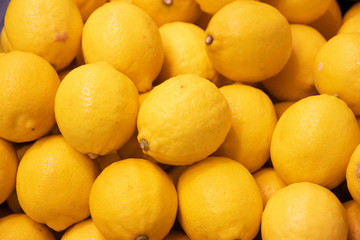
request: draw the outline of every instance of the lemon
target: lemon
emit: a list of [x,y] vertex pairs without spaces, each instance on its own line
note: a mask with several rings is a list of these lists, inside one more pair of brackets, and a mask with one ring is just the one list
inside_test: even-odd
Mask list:
[[32,53],[18,51],[14,51],[0,56],[0,87],[2,90],[0,96],[0,110],[2,113],[0,120],[0,137],[13,142],[26,142],[35,140],[45,135],[52,127],[55,123],[54,110],[54,101],[56,92],[60,83],[59,77],[56,72],[46,60]]
[[92,63],[102,61],[107,61],[118,70],[129,77],[133,81],[140,92],[145,92],[151,89],[152,83],[159,73],[163,62],[164,54],[161,38],[158,27],[152,18],[140,8],[135,5],[123,2],[109,2],[96,9],[87,20],[84,26],[82,41],[82,47],[84,58],[86,63]]
[[328,8],[324,14],[323,14],[319,17],[308,24],[308,25],[313,27],[319,31],[325,38],[327,40],[328,40],[337,34],[342,24],[343,18],[341,8],[339,2],[336,0],[331,0]]
[[105,239],[98,230],[95,225],[92,219],[91,218],[86,220],[85,220],[74,225],[70,227],[66,230],[60,240],[105,240]]
[[346,174],[347,186],[350,193],[353,199],[357,201],[360,205],[360,192],[359,188],[360,184],[360,166],[359,162],[360,150],[360,145],[358,145],[355,149],[352,154],[346,170]]
[[255,180],[259,187],[261,193],[264,206],[266,206],[266,205],[268,201],[274,193],[281,189],[285,187],[286,185],[273,168],[267,167],[263,167],[254,173],[253,176]]
[[290,27],[285,17],[275,8],[267,4],[256,1],[235,1],[228,4],[216,13],[211,19],[206,29],[206,35],[205,42],[208,55],[214,67],[219,73],[232,80],[246,82],[258,82],[273,76],[279,72],[285,65],[290,56],[292,48],[292,43]]
[[16,180],[16,188],[19,202],[22,208],[27,215],[37,222],[42,223],[57,231],[61,231],[75,223],[85,219],[90,215],[89,206],[89,199],[90,189],[99,172],[99,168],[97,164],[85,155],[81,154],[68,144],[61,135],[54,135],[39,139],[27,150],[20,163],[18,168]]
[[107,0],[74,0],[74,1],[79,9],[80,12],[83,20],[85,23],[87,19],[91,14],[92,12],[107,2]]
[[267,95],[262,91],[253,87],[241,84],[232,84],[220,88],[221,93],[224,95],[228,102],[232,113],[232,123],[231,128],[224,141],[215,154],[215,155],[227,157],[238,161],[244,165],[250,172],[254,172],[260,168],[269,159],[271,138],[277,121],[276,113],[273,104]]
[[[193,0],[184,0],[180,1],[172,0],[132,0],[131,3],[137,6],[142,9],[149,14],[158,26],[161,26],[166,23],[178,21],[185,22],[189,22],[193,23],[200,17],[201,11],[199,5]],[[110,0],[113,1],[120,1],[118,0]]]
[[262,1],[275,7],[287,18],[290,23],[298,23],[307,24],[317,19],[325,13],[328,8],[330,4],[331,0],[262,0]]
[[177,207],[177,196],[175,188],[171,180],[161,168],[147,160],[131,158],[116,162],[112,164],[103,170],[92,186],[89,200],[91,215],[95,225],[103,236],[108,240],[115,239],[134,239],[138,240],[155,239],[163,239],[168,233],[173,225],[176,217]]
[[293,48],[292,52],[288,61],[284,68],[276,75],[262,82],[263,85],[270,94],[277,99],[283,101],[296,101],[308,96],[318,94],[314,86],[313,67],[316,57],[321,47],[326,43],[326,39],[315,29],[309,26],[301,24],[291,24],[290,27],[291,27]]
[[184,171],[180,177],[177,185],[179,202],[179,212],[178,216],[180,224],[189,238],[193,240],[201,240],[206,239],[211,240],[236,239],[249,240],[254,238],[257,234],[259,230],[261,216],[263,208],[262,200],[260,191],[254,179],[248,170],[241,164],[236,161],[223,157],[209,157],[190,166]]
[[187,165],[203,159],[213,153],[221,145],[230,129],[231,125],[231,112],[228,104],[225,98],[220,91],[213,83],[206,79],[195,75],[187,74],[183,74],[169,79],[153,88],[140,107],[137,120],[138,134],[137,138],[143,151],[159,162],[171,165]]
[[345,33],[337,35],[331,39],[319,50],[313,67],[315,87],[319,93],[324,93],[337,96],[346,102],[349,107],[351,108],[355,115],[360,115],[360,97],[358,93],[360,90],[360,52],[360,32],[354,32],[350,33]]
[[65,139],[77,150],[85,154],[94,154],[105,155],[120,148],[132,135],[135,131],[139,100],[138,92],[133,82],[125,75],[121,73],[108,63],[104,62],[83,65],[71,71],[62,81],[56,94],[55,101],[55,113],[56,121],[61,132]]
[[269,200],[263,212],[261,230],[263,240],[290,240],[310,239],[323,240],[347,240],[348,227],[344,209],[341,203],[331,191],[317,184],[305,182],[298,182],[285,187],[275,193]]
[[80,12],[73,0],[54,0],[50,1],[44,0],[12,0],[6,11],[4,27],[7,37],[12,49],[34,53],[44,58],[53,65],[57,71],[67,66],[75,57],[80,47],[80,43],[83,27],[83,23]]
[[14,148],[12,144],[9,142],[5,140],[0,138],[0,157],[1,155],[0,162],[0,204],[6,201],[7,199],[14,190],[15,188],[15,182],[16,174],[18,166],[17,156]]
[[205,13],[214,14],[218,11],[223,7],[228,4],[234,1],[235,0],[220,0],[216,1],[208,0],[195,0],[200,6],[201,10],[205,12]]
[[159,75],[154,84],[158,84],[174,76],[182,74],[194,74],[210,80],[216,84],[218,79],[218,74],[212,65],[208,57],[205,46],[203,43],[205,36],[204,30],[192,23],[178,22],[173,22],[162,25],[159,29],[162,38],[164,49],[164,60],[162,68]]
[[178,180],[179,179],[181,175],[185,170],[188,166],[189,165],[185,165],[181,166],[172,166],[167,169],[166,170],[168,175],[174,183],[175,186],[177,186]]
[[278,119],[279,119],[286,110],[297,101],[284,101],[282,102],[278,102],[274,104],[274,106]]
[[0,239],[13,240],[54,240],[56,239],[53,233],[46,226],[36,222],[26,215],[24,214],[11,214],[5,217],[0,218]]
[[360,142],[360,131],[355,116],[345,102],[334,96],[323,94],[303,98],[292,105],[283,113],[276,126],[272,138],[270,153],[273,166],[275,170],[283,181],[288,184],[296,182],[306,181],[315,183],[331,189],[339,185],[345,178],[346,169],[351,155],[355,148]]
[[6,203],[10,210],[14,213],[24,213],[24,212],[21,207],[19,203],[18,198],[16,192],[16,188],[9,196],[6,201]]
[[344,201],[343,206],[345,209],[346,216],[349,228],[348,235],[348,240],[356,240],[360,239],[360,206],[358,202],[354,200],[349,200],[345,202]]
[[358,3],[354,3],[344,14],[342,23],[337,33],[339,34],[349,32],[360,32],[359,24],[360,22],[360,4]]

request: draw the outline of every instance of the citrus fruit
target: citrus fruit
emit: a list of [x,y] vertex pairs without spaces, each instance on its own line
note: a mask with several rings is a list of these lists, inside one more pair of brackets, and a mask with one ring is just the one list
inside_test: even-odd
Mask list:
[[137,120],[138,134],[137,138],[143,151],[159,162],[171,165],[187,165],[203,159],[213,153],[221,145],[230,129],[231,125],[231,112],[228,104],[225,98],[217,87],[210,81],[197,75],[183,74],[169,79],[153,88],[140,107]]
[[314,20],[307,25],[314,27],[316,29],[324,36],[326,40],[328,40],[337,34],[340,27],[341,27],[343,19],[341,8],[339,2],[336,0],[331,0],[328,8],[324,14],[323,14],[315,20]]
[[260,168],[269,159],[270,151],[270,144],[273,131],[277,122],[277,117],[272,103],[268,96],[262,91],[256,88],[242,84],[232,84],[220,88],[220,92],[224,95],[228,102],[232,113],[232,123],[231,128],[224,141],[214,155],[227,157],[240,162],[251,172],[254,172]]
[[9,142],[5,140],[0,138],[0,157],[1,155],[0,162],[0,204],[6,201],[7,199],[14,190],[15,188],[15,184],[16,174],[18,166],[17,156],[14,148],[12,144]]
[[223,157],[209,157],[190,166],[184,171],[180,177],[177,185],[179,202],[179,209],[178,218],[181,225],[188,237],[193,240],[207,239],[209,240],[236,239],[249,240],[254,238],[259,231],[261,214],[263,209],[261,194],[259,189],[254,179],[250,173],[243,165],[236,161]]
[[287,18],[290,23],[298,23],[307,24],[317,19],[325,13],[328,8],[330,4],[331,0],[262,0],[262,1],[275,7]]
[[90,189],[99,172],[99,168],[96,163],[85,155],[81,154],[68,144],[62,136],[58,135],[54,135],[39,139],[27,150],[20,163],[18,168],[16,180],[16,188],[19,202],[21,207],[27,215],[37,222],[45,224],[56,231],[61,231],[73,224],[90,216],[89,205],[89,199]]
[[115,239],[134,239],[138,240],[155,239],[163,239],[169,232],[175,221],[177,209],[177,197],[176,190],[172,182],[165,172],[155,164],[143,159],[139,159],[131,158],[116,162],[104,169],[94,183],[91,189],[90,198],[90,207],[91,215],[95,225],[103,236],[108,240]]
[[163,62],[164,53],[160,34],[157,25],[149,15],[136,5],[123,2],[109,2],[96,9],[87,20],[84,26],[82,41],[82,47],[85,63],[92,63],[102,61],[107,61],[118,70],[129,77],[133,81],[140,92],[144,92],[151,89],[152,83],[159,73]]
[[301,24],[291,24],[291,26],[293,49],[289,59],[284,68],[276,75],[262,82],[263,85],[270,94],[278,100],[283,101],[296,101],[308,96],[318,94],[314,86],[313,67],[316,57],[320,49],[326,42],[325,38],[315,29],[309,26]]
[[354,200],[349,200],[345,202],[344,201],[343,206],[345,209],[346,216],[349,228],[348,235],[348,240],[356,240],[360,239],[360,206],[358,202]]
[[7,9],[5,17],[4,28],[6,32],[7,38],[12,50],[31,52],[45,58],[57,71],[69,65],[76,55],[80,48],[80,44],[83,27],[83,22],[78,8],[73,0],[54,0],[50,1],[44,0],[12,0]]
[[207,52],[214,67],[219,73],[232,80],[246,82],[256,82],[264,80],[277,74],[285,65],[290,56],[292,48],[292,43],[290,27],[285,17],[275,8],[265,3],[254,1],[233,1],[214,14],[207,27],[205,41]]
[[358,3],[354,3],[344,14],[343,18],[342,23],[337,33],[338,34],[349,32],[360,32],[360,29],[359,25],[360,21],[360,4]]
[[59,77],[56,72],[46,60],[32,53],[17,51],[13,51],[0,57],[0,88],[5,90],[0,93],[0,110],[2,113],[0,120],[0,137],[13,142],[26,142],[35,140],[45,135],[52,128],[55,123],[54,110],[54,101],[56,92],[60,83]]
[[253,173],[253,176],[255,180],[259,187],[261,193],[264,206],[266,206],[266,205],[268,201],[274,193],[281,189],[285,187],[286,185],[282,179],[281,179],[273,168],[265,167],[264,167]]
[[357,92],[360,91],[360,52],[360,32],[353,32],[351,33],[346,33],[340,34],[332,38],[323,45],[317,54],[313,68],[315,86],[318,92],[337,96],[346,102],[348,106],[352,109],[355,115],[360,115],[360,97]]
[[54,234],[46,226],[36,222],[29,217],[25,214],[11,214],[5,217],[0,218],[0,239],[15,240],[55,240]]
[[86,22],[87,18],[90,16],[93,11],[107,2],[107,0],[74,0],[81,14],[83,21]]
[[[158,26],[161,26],[166,23],[178,21],[181,22],[194,22],[200,17],[201,11],[199,5],[193,0],[184,0],[180,1],[172,0],[132,0],[131,3],[137,6],[142,9],[149,14]],[[117,0],[111,0],[114,1],[119,1]]]
[[113,66],[105,62],[96,63],[83,65],[69,72],[62,81],[56,94],[55,101],[55,113],[56,121],[61,132],[65,139],[77,150],[85,154],[94,154],[105,155],[120,148],[134,133],[136,126],[136,120],[139,102],[138,92],[133,82],[125,75],[116,70]]
[[273,133],[270,151],[271,159],[275,170],[283,181],[288,184],[296,182],[306,181],[315,183],[331,189],[339,185],[345,178],[346,169],[351,155],[355,148],[360,142],[360,131],[355,116],[345,102],[334,96],[323,94],[304,98],[291,105],[282,115],[277,124]]
[[206,12],[204,13],[214,14],[222,8],[228,4],[234,1],[235,0],[220,0],[216,1],[206,0],[195,0],[199,5],[202,11]]
[[360,205],[360,188],[359,190],[360,182],[360,163],[359,159],[360,153],[360,146],[358,145],[355,149],[352,154],[346,170],[346,174],[347,186],[350,193],[353,199],[357,201]]
[[89,240],[105,240],[105,239],[98,230],[93,222],[91,218],[78,223],[77,223],[66,230],[61,238],[61,240],[80,240],[84,239]]
[[164,49],[164,60],[162,68],[159,75],[154,84],[158,84],[174,76],[182,74],[194,74],[210,80],[216,84],[218,79],[218,75],[211,63],[208,57],[204,43],[205,33],[201,28],[192,23],[178,22],[173,22],[162,25],[159,29],[162,38]]
[[267,203],[262,216],[261,233],[263,240],[275,240],[289,239],[298,240],[303,239],[332,240],[347,240],[348,227],[344,209],[341,203],[331,191],[317,184],[306,182],[298,182],[285,187],[274,193]]

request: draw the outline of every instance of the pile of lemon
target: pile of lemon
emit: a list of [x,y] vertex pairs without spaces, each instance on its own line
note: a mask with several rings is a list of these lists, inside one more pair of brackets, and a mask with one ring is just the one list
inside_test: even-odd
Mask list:
[[1,33],[0,60],[0,239],[11,240],[186,240],[298,240],[302,239],[327,240],[360,239],[360,3],[355,4],[343,14],[337,0],[126,0],[10,0]]

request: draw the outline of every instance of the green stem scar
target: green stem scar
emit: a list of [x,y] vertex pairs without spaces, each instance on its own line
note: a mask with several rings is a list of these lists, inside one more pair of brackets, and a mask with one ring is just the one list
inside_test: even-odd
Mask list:
[[211,44],[213,41],[214,40],[212,35],[207,35],[205,39],[206,46],[207,45],[211,45]]
[[171,6],[173,4],[173,0],[162,0],[163,4],[166,6]]
[[145,140],[147,139],[141,139],[139,143],[140,143],[140,148],[145,151],[148,151],[149,149],[149,145],[147,141]]
[[148,240],[148,237],[145,235],[140,235],[136,237],[135,240]]

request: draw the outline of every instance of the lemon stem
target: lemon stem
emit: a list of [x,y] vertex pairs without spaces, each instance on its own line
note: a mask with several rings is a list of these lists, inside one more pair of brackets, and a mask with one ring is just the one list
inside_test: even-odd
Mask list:
[[210,45],[213,41],[214,40],[212,35],[207,35],[205,39],[205,41],[206,45]]
[[173,0],[164,0],[162,1],[165,6],[171,6],[173,4]]
[[145,235],[140,235],[136,237],[135,240],[148,240],[148,237]]
[[149,145],[147,141],[145,140],[147,139],[141,139],[139,143],[140,143],[140,148],[145,151],[148,151],[149,149]]
[[99,157],[99,155],[97,154],[91,153],[86,154],[92,159],[95,159]]

